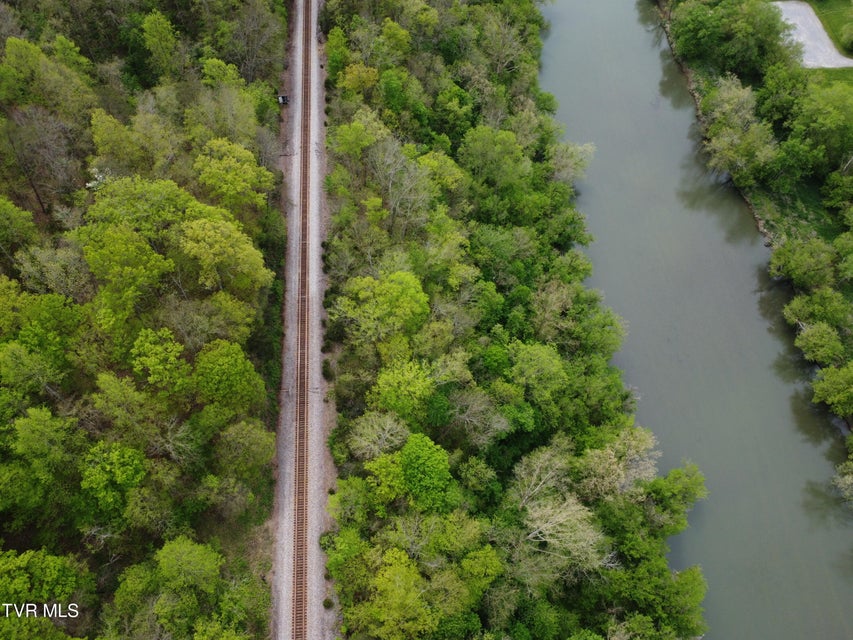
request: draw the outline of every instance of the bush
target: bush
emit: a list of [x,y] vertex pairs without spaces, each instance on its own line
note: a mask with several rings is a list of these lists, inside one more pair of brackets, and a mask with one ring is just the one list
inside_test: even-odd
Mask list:
[[845,51],[853,54],[853,20],[843,26],[840,33],[840,42]]

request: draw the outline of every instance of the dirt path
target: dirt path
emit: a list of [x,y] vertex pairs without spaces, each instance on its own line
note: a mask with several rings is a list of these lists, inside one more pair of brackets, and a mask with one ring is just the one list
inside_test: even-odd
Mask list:
[[[323,118],[323,82],[316,36],[319,1],[292,3],[289,67],[284,83],[291,102],[283,112],[281,169],[286,177],[283,192],[288,237],[285,274],[283,374],[277,444],[276,543],[274,560],[272,637],[276,640],[333,640],[337,624],[334,612],[323,608],[323,600],[331,594],[331,585],[324,579],[325,557],[318,546],[319,536],[331,526],[326,510],[328,491],[335,481],[334,469],[326,444],[333,414],[324,401],[326,390],[321,373],[321,354],[324,281],[321,262],[321,244],[326,225],[321,187],[325,164]],[[297,458],[296,425],[302,415],[307,434],[303,465],[306,470],[304,550],[298,548],[299,537],[294,523],[297,504],[295,462]],[[295,568],[304,564],[307,585],[304,616],[295,610]],[[305,136],[303,130],[309,123],[302,118],[304,109],[310,109],[310,130]],[[306,296],[308,308],[300,307],[300,295]],[[297,412],[299,397],[308,399]],[[309,32],[303,41],[306,20]],[[296,363],[305,362],[307,372]],[[305,320],[300,333],[300,316]],[[306,5],[310,5],[310,15],[306,15]],[[309,73],[303,78],[305,64]],[[307,216],[300,215],[304,206]]]
[[810,68],[830,68],[853,67],[853,58],[846,57],[839,52],[829,37],[813,9],[808,3],[796,0],[772,3],[782,10],[783,19],[793,26],[793,39],[803,45],[803,66]]

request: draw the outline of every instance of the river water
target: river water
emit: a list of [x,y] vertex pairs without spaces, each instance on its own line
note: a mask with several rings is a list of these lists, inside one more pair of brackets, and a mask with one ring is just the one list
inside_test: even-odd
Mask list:
[[586,215],[595,240],[588,252],[596,270],[589,284],[604,291],[605,301],[627,321],[628,336],[615,361],[639,395],[637,422],[654,430],[663,451],[662,472],[689,458],[703,470],[710,495],[691,512],[689,529],[671,541],[673,567],[701,564],[710,588],[704,604],[711,640],[853,639],[853,518],[830,489],[834,466],[844,458],[842,438],[826,414],[810,404],[805,382],[810,370],[793,349],[793,335],[779,314],[791,293],[785,285],[771,281],[765,273],[769,254],[740,196],[705,169],[692,103],[683,77],[672,59],[650,0],[558,0],[542,8],[551,25],[543,51],[542,87],[557,97],[568,140],[595,143],[596,153],[579,188],[578,206]]

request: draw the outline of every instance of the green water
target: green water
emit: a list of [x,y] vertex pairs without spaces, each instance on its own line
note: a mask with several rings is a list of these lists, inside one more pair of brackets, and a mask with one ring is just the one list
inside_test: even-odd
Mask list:
[[578,203],[596,239],[589,251],[596,271],[589,284],[604,291],[606,302],[626,320],[629,335],[614,362],[625,372],[626,383],[638,389],[638,422],[654,430],[664,453],[660,467],[665,471],[687,458],[697,463],[705,474],[711,496],[692,511],[689,530],[672,540],[671,562],[676,567],[701,564],[710,588],[705,604],[710,640],[853,639],[853,518],[830,489],[834,466],[843,459],[842,436],[826,414],[810,405],[805,381],[811,371],[792,348],[793,336],[779,313],[791,292],[765,275],[769,254],[742,199],[704,167],[691,97],[668,49],[650,0],[559,0],[542,8],[551,25],[543,54],[542,87],[557,97],[568,140],[595,143],[597,151],[580,188]]

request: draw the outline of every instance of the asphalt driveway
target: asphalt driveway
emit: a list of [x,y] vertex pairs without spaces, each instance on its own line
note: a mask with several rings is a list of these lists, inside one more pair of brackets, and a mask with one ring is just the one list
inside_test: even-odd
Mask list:
[[794,27],[792,35],[795,41],[802,43],[803,47],[803,66],[811,68],[830,68],[853,67],[853,58],[847,57],[841,54],[829,37],[819,19],[810,5],[801,1],[773,2],[782,11],[783,19]]

